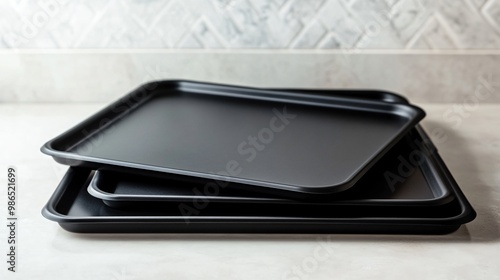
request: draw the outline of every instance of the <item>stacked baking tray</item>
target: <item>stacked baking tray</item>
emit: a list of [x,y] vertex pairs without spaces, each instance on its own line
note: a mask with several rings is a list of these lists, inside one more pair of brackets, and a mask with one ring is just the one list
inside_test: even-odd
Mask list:
[[290,233],[371,233],[438,234],[448,233],[473,220],[476,214],[459,188],[429,138],[418,124],[426,113],[397,94],[375,91],[268,90],[182,81],[159,81],[144,85],[44,145],[41,150],[60,163],[71,166],[42,212],[45,217],[58,223],[67,230],[75,232],[125,232]]

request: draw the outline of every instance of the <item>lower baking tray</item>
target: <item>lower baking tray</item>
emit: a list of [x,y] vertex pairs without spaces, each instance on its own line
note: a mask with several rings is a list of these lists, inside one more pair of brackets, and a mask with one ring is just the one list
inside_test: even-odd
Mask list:
[[[109,206],[116,208],[136,209],[153,208],[158,209],[172,202],[183,203],[194,209],[196,204],[211,203],[210,207],[220,204],[226,205],[233,204],[274,204],[287,205],[292,207],[350,205],[365,206],[369,205],[380,206],[424,206],[439,205],[447,203],[453,199],[448,183],[440,179],[435,166],[431,162],[430,153],[435,152],[433,147],[426,147],[432,145],[421,129],[417,130],[412,131],[389,152],[349,190],[331,197],[325,196],[325,200],[303,201],[273,196],[265,193],[247,192],[227,186],[219,186],[214,182],[210,185],[164,179],[164,178],[108,171],[97,171],[89,185],[88,190],[91,195],[102,200]],[[419,161],[413,159],[418,153]],[[407,175],[412,172],[411,178]]]
[[[292,207],[252,205],[229,207],[208,207],[196,215],[179,215],[179,203],[173,203],[159,211],[128,211],[115,209],[107,206],[100,200],[90,195],[86,190],[94,172],[89,169],[71,167],[41,213],[47,218],[57,222],[68,231],[82,233],[244,233],[374,233],[397,234],[443,234],[453,232],[462,225],[473,220],[477,215],[459,188],[438,154],[434,153],[431,158],[431,164],[436,167],[437,175],[448,184],[454,199],[448,203],[433,208],[421,207],[411,209],[398,207],[341,205],[331,208],[327,211],[321,212],[313,208]],[[413,174],[404,182],[410,182]]]

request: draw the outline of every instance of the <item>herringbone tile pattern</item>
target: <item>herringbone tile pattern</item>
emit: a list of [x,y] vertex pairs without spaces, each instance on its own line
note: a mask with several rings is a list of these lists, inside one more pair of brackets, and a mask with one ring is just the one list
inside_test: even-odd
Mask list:
[[47,0],[43,1],[7,0],[0,2],[0,48],[165,48],[174,49],[195,48],[218,49],[414,49],[500,49],[500,0],[155,0],[143,1],[135,0],[111,1],[89,0]]

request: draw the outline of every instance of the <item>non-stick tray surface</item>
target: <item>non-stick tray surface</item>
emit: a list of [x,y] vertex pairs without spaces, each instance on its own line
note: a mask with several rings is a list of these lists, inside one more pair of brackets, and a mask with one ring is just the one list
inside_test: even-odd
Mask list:
[[143,86],[43,146],[42,151],[52,156],[61,163],[95,169],[106,167],[118,170],[154,171],[171,179],[185,179],[230,181],[250,190],[265,191],[286,196],[295,193],[323,194],[340,192],[350,188],[404,135],[424,117],[424,111],[409,104],[384,102],[377,100],[359,99],[321,94],[304,94],[292,91],[276,91],[178,81],[163,81]]

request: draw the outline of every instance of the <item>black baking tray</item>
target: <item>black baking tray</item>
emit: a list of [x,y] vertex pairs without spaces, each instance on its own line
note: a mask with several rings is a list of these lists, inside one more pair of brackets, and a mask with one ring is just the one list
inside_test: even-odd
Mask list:
[[[434,152],[435,147],[422,130],[418,128],[418,133],[422,134],[415,139],[411,138],[409,145],[402,143],[398,143],[403,148],[394,148],[381,158],[350,190],[336,195],[332,198],[326,198],[320,203],[317,198],[314,202],[299,201],[257,192],[245,191],[232,188],[219,188],[217,194],[205,194],[205,184],[182,181],[170,180],[159,177],[131,174],[102,170],[97,170],[89,185],[88,192],[93,196],[103,200],[106,205],[117,208],[161,208],[164,203],[177,202],[193,203],[193,201],[206,201],[212,203],[277,203],[301,206],[310,205],[346,204],[353,205],[386,205],[417,206],[438,205],[448,202],[454,197],[450,195],[449,187],[444,183],[436,180],[427,157],[415,167],[420,175],[414,176],[414,180],[427,180],[413,188],[403,188],[411,185],[407,184],[391,184],[379,175],[391,169],[394,174],[397,170],[399,151],[412,146],[422,153],[422,149],[415,145],[426,145],[430,152]],[[407,99],[397,94],[380,91],[311,90],[283,89],[273,89],[275,90],[305,94],[336,96],[367,99],[398,103],[408,103]]]
[[43,146],[42,152],[51,155],[60,163],[94,169],[105,168],[122,172],[132,172],[148,174],[154,172],[169,179],[207,182],[215,180],[229,182],[234,187],[284,196],[299,197],[337,193],[349,189],[404,135],[426,115],[420,108],[407,104],[343,96],[334,96],[318,93],[305,94],[291,90],[276,91],[182,81],[161,81],[144,85]]
[[[290,207],[350,205],[364,206],[371,205],[427,206],[444,204],[453,199],[448,182],[440,180],[435,166],[431,162],[430,153],[434,152],[434,147],[428,138],[422,138],[416,130],[411,132],[382,157],[352,188],[333,197],[327,196],[323,199],[319,198],[313,201],[296,200],[269,195],[265,193],[243,191],[229,187],[209,186],[205,184],[171,180],[163,178],[109,171],[96,171],[94,176],[89,185],[88,190],[91,195],[104,201],[106,205],[117,208],[150,208],[159,208],[172,202],[185,203],[191,206],[195,203],[204,202],[213,204],[237,204],[241,205],[247,203],[288,205]],[[409,172],[416,173],[411,177],[412,183],[405,183],[401,182]]]
[[[410,208],[378,206],[338,205],[329,208],[301,207],[290,207],[280,204],[257,205],[251,204],[220,207],[208,207],[195,215],[187,216],[180,215],[179,203],[165,204],[161,211],[122,210],[111,208],[87,192],[88,186],[95,172],[87,168],[71,167],[42,211],[45,217],[59,223],[65,230],[82,233],[262,233],[376,233],[399,234],[443,234],[453,232],[462,225],[473,220],[476,214],[456,183],[436,150],[430,154],[430,163],[436,171],[436,177],[446,182],[454,198],[449,202],[439,206]],[[412,172],[403,184],[416,184],[412,179],[418,172]],[[417,133],[423,136],[423,131],[417,126]]]

